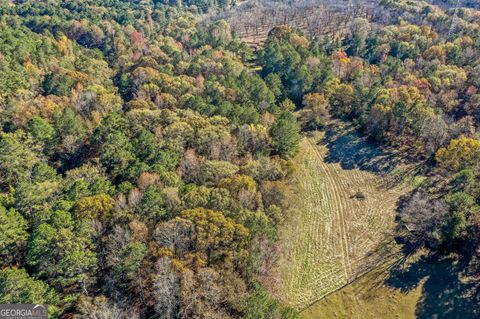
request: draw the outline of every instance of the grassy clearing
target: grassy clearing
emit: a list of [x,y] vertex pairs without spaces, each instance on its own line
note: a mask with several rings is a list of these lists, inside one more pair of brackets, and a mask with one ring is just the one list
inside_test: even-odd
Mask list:
[[[298,309],[303,309],[323,297],[337,290],[372,268],[384,261],[387,256],[397,249],[392,242],[391,232],[394,227],[395,209],[398,198],[406,191],[404,187],[385,187],[386,181],[377,174],[356,168],[343,170],[341,162],[325,161],[331,148],[323,133],[318,132],[316,136],[304,138],[301,142],[301,150],[296,159],[298,169],[296,173],[296,193],[292,200],[298,211],[281,231],[282,245],[282,253],[275,270],[280,280],[274,289],[278,298]],[[359,190],[367,197],[363,200],[354,197]],[[360,143],[359,137],[349,136],[349,141],[356,137],[355,143]],[[337,150],[343,146],[336,145]]]
[[338,318],[361,319],[373,318],[392,319],[408,319],[416,317],[416,308],[422,296],[422,288],[426,279],[420,280],[419,285],[408,291],[403,291],[385,284],[385,277],[388,273],[387,264],[380,267],[362,277],[358,280],[321,300],[305,310],[301,313],[301,317],[305,319],[324,319]]
[[473,319],[480,318],[480,305],[478,291],[478,284],[474,278],[468,278],[463,276],[464,265],[458,260],[457,256],[430,256],[424,251],[420,251],[406,258],[392,258],[386,263],[363,276],[359,279],[319,301],[301,313],[301,317],[305,319],[329,319],[333,318],[358,319],[416,319]]

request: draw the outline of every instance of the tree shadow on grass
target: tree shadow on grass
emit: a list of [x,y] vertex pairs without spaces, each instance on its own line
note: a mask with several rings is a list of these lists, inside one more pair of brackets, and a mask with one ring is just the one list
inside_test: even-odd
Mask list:
[[463,267],[460,262],[447,258],[441,259],[434,257],[423,257],[414,263],[407,266],[403,264],[399,264],[392,268],[389,278],[385,280],[385,284],[398,289],[406,293],[413,290],[423,283],[422,290],[422,295],[416,307],[416,317],[420,319],[434,318],[439,319],[453,319],[460,318],[465,319],[476,318],[480,318],[480,305],[478,293],[478,283],[461,281],[460,276]]
[[393,170],[403,159],[398,155],[381,149],[378,144],[364,138],[358,130],[351,125],[345,124],[341,122],[335,121],[325,127],[325,136],[321,143],[327,147],[329,151],[325,160],[329,163],[339,163],[343,169],[357,169],[380,173],[387,173]]

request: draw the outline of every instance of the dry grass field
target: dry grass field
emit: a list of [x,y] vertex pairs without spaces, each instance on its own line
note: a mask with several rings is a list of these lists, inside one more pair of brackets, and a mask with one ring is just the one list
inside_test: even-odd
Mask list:
[[[378,173],[371,172],[373,168],[369,163],[383,157],[358,137],[354,131],[350,131],[342,129],[342,136],[333,135],[326,138],[324,133],[317,132],[314,136],[302,138],[300,152],[296,159],[297,170],[295,178],[296,190],[292,199],[296,212],[281,231],[282,253],[275,270],[280,279],[275,289],[277,297],[298,309],[304,309],[316,301],[351,282],[360,275],[380,264],[391,254],[398,249],[393,241],[392,231],[395,226],[395,207],[400,196],[406,192],[407,186],[387,186],[387,180]],[[357,196],[360,192],[365,196]]]
[[326,319],[337,318],[360,319],[411,319],[416,318],[416,309],[422,297],[422,291],[426,281],[425,277],[420,279],[417,285],[408,291],[401,291],[403,290],[384,284],[390,272],[389,269],[394,259],[375,269],[351,284],[335,292],[306,309],[301,313],[301,317],[305,319]]
[[301,312],[301,318],[306,319],[416,319],[475,319],[480,318],[480,304],[478,300],[478,285],[476,279],[462,276],[464,267],[455,256],[437,256],[431,255],[425,250],[421,250],[400,258],[391,258],[385,263],[369,272],[357,280],[337,291],[327,296]]

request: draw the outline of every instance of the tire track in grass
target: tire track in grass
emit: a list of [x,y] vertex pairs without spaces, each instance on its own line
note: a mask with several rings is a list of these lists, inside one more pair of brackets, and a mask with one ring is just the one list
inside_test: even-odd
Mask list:
[[[318,164],[315,158],[315,148],[307,147],[305,151],[307,157],[304,175],[314,174],[308,178],[302,178],[302,190],[308,191],[301,193],[310,195],[308,198],[312,199],[318,206],[305,205],[307,218],[315,223],[310,223],[304,230],[306,237],[315,237],[315,240],[306,242],[306,248],[305,255],[301,257],[301,252],[297,251],[300,255],[296,255],[302,262],[296,267],[295,272],[299,274],[297,283],[293,277],[290,286],[294,284],[296,289],[303,289],[299,284],[305,283],[314,290],[318,288],[311,285],[323,282],[329,286],[335,286],[335,281],[338,277],[336,269],[332,269],[328,262],[335,264],[337,259],[334,257],[336,243],[335,236],[331,236],[331,230],[335,221],[332,215],[332,210],[328,205],[332,203],[337,204],[328,188],[332,186],[324,179],[318,179]],[[321,272],[314,271],[305,275],[305,269],[309,269],[303,266],[305,256],[311,258],[312,262],[317,262],[329,269],[327,272]],[[320,223],[326,224],[330,230],[330,234],[326,233],[328,237],[322,236],[316,225]],[[315,246],[319,243],[326,242],[325,239],[332,240],[330,247],[323,245],[327,249],[319,251]],[[295,233],[296,238],[303,233],[299,231]],[[296,296],[300,299],[310,298],[306,296]],[[330,253],[330,257],[322,261],[322,257],[328,257]],[[324,191],[319,192],[314,186]],[[344,271],[339,266],[337,270]],[[326,250],[329,248],[334,250],[332,251]],[[345,274],[340,277],[342,277],[346,279]],[[322,188],[317,186],[322,184]],[[306,202],[311,204],[311,200]],[[314,267],[317,265],[308,265]],[[316,290],[311,293],[315,294]],[[312,233],[317,236],[312,236]],[[319,290],[318,293],[323,293]]]
[[337,223],[341,224],[340,225],[339,230],[342,250],[344,269],[345,274],[346,278],[349,278],[352,272],[351,264],[349,257],[349,248],[346,229],[342,212],[346,209],[343,196],[341,196],[343,190],[340,190],[338,182],[335,182],[333,175],[328,168],[325,163],[325,158],[320,152],[316,144],[313,140],[309,139],[308,141],[311,147],[314,151],[317,158],[318,162],[322,169],[325,173],[325,175],[330,183],[332,190],[333,197],[333,201],[335,205],[334,209],[334,213],[337,218]]
[[[291,200],[297,211],[280,231],[279,235],[282,248],[282,253],[275,269],[271,270],[281,279],[271,291],[279,298],[296,308],[300,309],[344,286],[362,272],[369,269],[369,265],[377,262],[383,256],[375,251],[384,239],[384,234],[394,226],[394,209],[396,201],[403,192],[395,189],[383,189],[380,176],[356,169],[344,170],[339,163],[326,163],[325,160],[328,150],[325,145],[317,145],[318,138],[303,138],[300,145],[301,151],[296,158],[297,170],[295,174],[296,191]],[[351,197],[360,189],[367,195],[367,199],[361,201]]]

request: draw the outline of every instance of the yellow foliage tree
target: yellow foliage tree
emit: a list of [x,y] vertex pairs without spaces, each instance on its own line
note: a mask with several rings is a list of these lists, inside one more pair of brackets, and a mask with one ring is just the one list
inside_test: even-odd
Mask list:
[[220,187],[227,189],[233,197],[237,198],[241,202],[244,207],[251,209],[255,209],[255,201],[257,193],[257,185],[255,181],[252,177],[244,175],[237,175],[232,177],[224,179],[220,181]]
[[115,202],[109,195],[103,194],[98,195],[90,196],[79,199],[75,206],[75,210],[74,211],[78,218],[95,219],[101,219],[113,209]]
[[244,257],[248,254],[246,250],[246,246],[249,235],[248,229],[229,218],[225,217],[223,213],[203,208],[196,208],[183,211],[179,217],[193,222],[195,229],[195,240],[196,252],[205,255],[209,264],[213,263],[220,260],[228,264],[238,261],[244,260]]
[[435,157],[437,162],[439,166],[445,168],[449,170],[457,171],[478,164],[480,159],[480,141],[476,139],[462,137],[457,139],[453,139],[447,147],[444,147],[438,150]]

